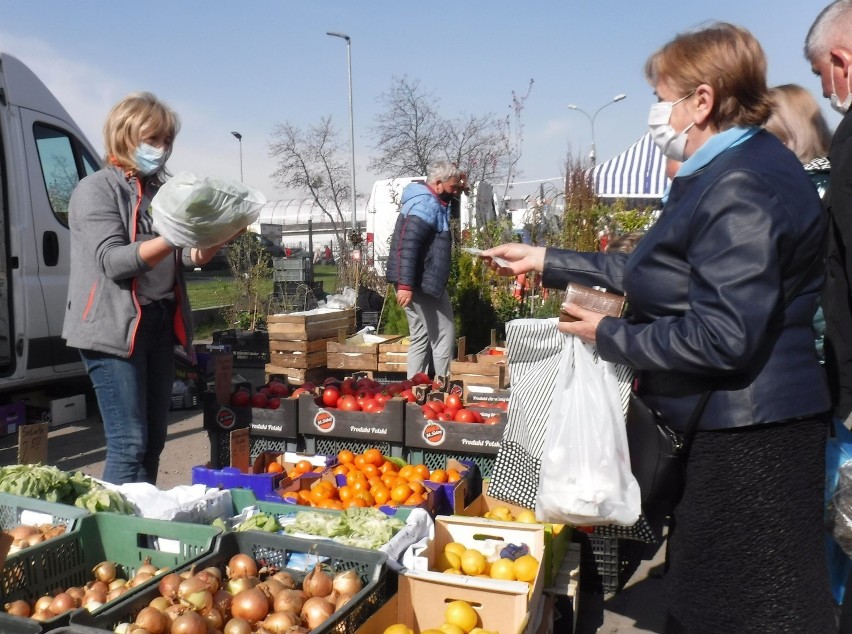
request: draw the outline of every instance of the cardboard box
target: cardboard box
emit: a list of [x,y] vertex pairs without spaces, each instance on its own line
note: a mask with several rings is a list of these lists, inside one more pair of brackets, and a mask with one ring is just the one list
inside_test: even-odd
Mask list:
[[251,408],[250,433],[252,437],[258,436],[291,439],[298,439],[298,399],[290,398],[281,398],[279,409],[271,409]]
[[405,447],[429,449],[451,452],[473,453],[494,455],[498,453],[506,426],[506,412],[499,410],[476,409],[484,416],[489,415],[491,420],[497,418],[498,423],[461,423],[449,421],[427,420],[422,414],[422,406],[408,403],[406,407],[405,418]]
[[[413,566],[399,578],[400,606],[413,606],[416,612],[405,610],[409,626],[418,630],[439,626],[443,620],[435,622],[435,618],[441,619],[447,600],[461,599],[476,605],[482,628],[502,632],[536,632],[541,614],[540,607],[543,585],[543,575],[541,569],[532,583],[489,579],[459,575],[450,575],[430,570],[436,557],[449,542],[459,542],[470,548],[480,547],[485,539],[495,539],[517,544],[527,544],[530,554],[541,562],[544,555],[544,525],[506,522],[491,522],[460,516],[438,516],[435,520],[435,535],[432,541],[415,556]],[[421,616],[430,620],[421,621]]]
[[377,371],[384,372],[390,372],[407,373],[407,355],[409,347],[408,337],[392,342],[380,344],[378,350],[378,356]]
[[[571,540],[572,528],[564,525],[543,523],[539,525],[545,528],[544,541],[545,546],[543,563],[544,581],[545,585],[550,585],[557,574],[564,558]],[[466,516],[482,518],[486,512],[490,512],[498,507],[507,507],[515,518],[521,511],[530,510],[487,495],[488,482],[484,482],[482,486],[482,493],[463,509],[455,513]],[[491,522],[496,521],[484,517],[483,522]]]
[[380,344],[400,340],[402,336],[390,335],[359,334],[341,341],[330,341],[327,345],[327,367],[331,369],[361,370],[368,371],[378,371],[378,351]]
[[435,491],[440,494],[441,498],[438,502],[438,509],[441,514],[461,514],[468,505],[481,494],[483,484],[480,472],[475,462],[468,460],[460,460],[448,456],[443,467],[445,470],[454,469],[461,474],[461,479],[456,482],[436,483],[438,482],[425,481],[424,486]]
[[404,435],[403,422],[403,398],[394,398],[386,402],[384,411],[379,413],[371,413],[360,411],[346,411],[333,408],[320,407],[315,403],[314,396],[302,393],[299,397],[298,414],[300,435],[323,436],[355,439],[368,443],[372,441],[396,443],[402,444]]

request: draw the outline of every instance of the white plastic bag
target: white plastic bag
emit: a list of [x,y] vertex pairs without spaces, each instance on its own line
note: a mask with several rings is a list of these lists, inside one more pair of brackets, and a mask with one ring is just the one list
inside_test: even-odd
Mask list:
[[152,200],[153,220],[153,230],[174,246],[206,248],[222,243],[257,220],[266,199],[262,192],[239,183],[200,176],[184,171],[175,175],[162,186]]
[[574,337],[563,346],[561,363],[557,374],[542,456],[538,494],[536,500],[536,516],[539,521],[585,525],[619,524],[629,526],[636,522],[641,512],[640,489],[631,472],[623,411],[613,364],[596,358],[594,347]]

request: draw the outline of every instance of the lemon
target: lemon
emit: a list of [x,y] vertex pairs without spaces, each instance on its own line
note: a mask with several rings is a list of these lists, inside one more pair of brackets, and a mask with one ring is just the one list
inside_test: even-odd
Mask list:
[[487,561],[484,554],[474,549],[467,549],[461,557],[461,570],[467,575],[476,576],[484,573],[487,568]]
[[497,506],[490,511],[489,515],[491,519],[496,519],[502,521],[513,521],[514,517],[511,511],[508,507],[502,506]]
[[453,625],[459,628],[466,634],[470,632],[478,623],[478,615],[474,609],[465,601],[457,600],[449,603],[445,611],[444,619],[446,624]]
[[531,510],[525,509],[516,515],[515,521],[523,523],[538,523],[537,518],[536,520],[535,512]]
[[406,626],[402,624],[395,624],[390,626],[384,630],[383,634],[414,634],[412,630]]
[[467,549],[465,545],[461,543],[457,542],[449,542],[444,548],[444,552],[449,552],[457,554],[460,557]]
[[453,568],[448,568],[443,571],[443,574],[445,574],[462,575],[462,573],[459,569]]
[[460,627],[454,624],[444,623],[440,626],[439,631],[443,634],[466,634],[464,630]]
[[490,577],[494,579],[511,580],[515,580],[514,567],[514,563],[512,560],[505,558],[501,558],[491,564],[490,573]]
[[457,553],[445,551],[437,556],[433,570],[440,570],[453,569],[460,570],[461,568],[461,558]]
[[531,555],[527,554],[520,557],[513,562],[513,570],[516,580],[530,582],[534,580],[538,572],[539,567],[539,563],[537,559]]
[[421,630],[421,634],[444,634],[441,630],[433,628],[429,628],[431,629]]

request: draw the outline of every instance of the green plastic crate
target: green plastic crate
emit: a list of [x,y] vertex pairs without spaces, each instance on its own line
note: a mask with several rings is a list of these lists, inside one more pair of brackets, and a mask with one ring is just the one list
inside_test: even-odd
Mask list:
[[[357,571],[364,584],[362,590],[321,626],[312,630],[312,634],[351,634],[388,599],[395,590],[385,567],[386,557],[385,553],[349,547],[327,541],[308,540],[289,536],[256,531],[226,533],[222,535],[213,554],[203,557],[194,563],[198,569],[215,566],[223,570],[232,556],[240,553],[249,555],[264,565],[274,565],[291,573],[299,584],[308,571],[290,567],[290,562],[303,554],[310,553],[326,559],[332,573],[353,569]],[[71,616],[71,625],[82,625],[99,628],[112,632],[119,623],[129,622],[160,593],[156,586],[147,586],[128,600],[95,614],[76,612]]]
[[[172,569],[183,567],[213,552],[219,530],[214,527],[107,513],[97,513],[80,518],[76,531],[62,535],[22,551],[9,559],[0,573],[0,605],[19,599],[31,601],[60,587],[82,586],[93,579],[92,570],[98,563],[109,560],[118,564],[124,577],[130,579],[149,556],[155,567]],[[157,586],[159,579],[155,577],[98,609],[105,610],[130,598],[150,586]],[[42,632],[69,624],[70,612],[42,623]],[[33,623],[34,621],[3,615],[8,619]]]
[[53,525],[64,524],[67,531],[73,530],[76,526],[79,519],[91,514],[85,509],[69,505],[49,502],[38,499],[4,493],[0,493],[0,530],[5,530],[20,525],[22,516],[27,510],[51,517],[38,523],[49,523]]

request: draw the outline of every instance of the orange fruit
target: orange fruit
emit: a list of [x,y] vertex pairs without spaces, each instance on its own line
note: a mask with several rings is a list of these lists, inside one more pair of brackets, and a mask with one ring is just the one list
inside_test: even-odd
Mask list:
[[419,493],[414,493],[405,500],[404,504],[407,506],[416,506],[424,502],[423,496]]
[[267,473],[280,473],[284,471],[284,468],[282,464],[276,461],[269,464],[266,469]]
[[343,510],[343,505],[340,501],[328,499],[322,501],[318,506],[322,508],[328,509]]
[[395,473],[399,471],[398,467],[394,463],[389,460],[385,460],[383,464],[379,466],[379,471],[384,474],[389,473]]
[[416,473],[415,479],[420,480],[425,480],[429,478],[430,474],[428,467],[424,464],[419,464],[414,467],[415,475]]
[[395,508],[399,506],[399,502],[396,501],[392,499],[389,499],[385,504],[386,506]]
[[290,479],[294,479],[298,478],[301,474],[295,469],[290,469],[287,473],[287,474]]
[[422,494],[425,488],[421,481],[411,481],[408,485],[411,489],[413,493]]
[[372,477],[378,477],[380,474],[378,467],[371,463],[369,463],[364,465],[364,466],[361,470],[369,480]]
[[340,463],[353,463],[355,456],[353,452],[347,449],[344,449],[337,453],[337,458]]
[[282,498],[286,501],[290,503],[297,503],[298,501],[298,494],[295,492],[287,492],[282,495]]
[[370,485],[371,488],[378,484],[385,486],[381,479],[381,478],[377,476],[373,476],[375,477],[372,477],[367,480]]
[[353,495],[353,491],[348,485],[344,485],[338,489],[338,496],[341,501],[345,502],[351,499]]
[[364,501],[365,506],[373,506],[375,503],[374,497],[372,495],[367,489],[363,491],[359,491],[354,494],[353,499],[360,499]]
[[430,474],[429,480],[433,482],[440,483],[444,483],[448,481],[448,475],[446,471],[442,469],[437,469]]
[[403,478],[407,481],[412,479],[415,474],[415,467],[411,465],[406,465],[399,470],[399,477]]
[[363,491],[369,491],[370,487],[369,482],[364,479],[357,479],[350,484],[349,485],[350,489],[355,493]]
[[309,472],[313,470],[313,465],[307,460],[299,460],[294,466],[294,470],[298,473],[303,474]]
[[375,448],[371,448],[366,450],[363,454],[366,462],[373,465],[377,467],[381,465],[386,461],[380,450]]
[[408,483],[396,485],[391,491],[391,499],[400,503],[402,503],[410,497],[413,493]]
[[301,502],[308,502],[310,501],[310,497],[311,491],[309,490],[303,489],[298,491],[298,497]]
[[446,470],[447,476],[447,482],[453,483],[457,482],[461,479],[461,475],[459,471],[451,468]]
[[345,475],[349,471],[346,465],[345,464],[341,464],[337,466],[332,471],[334,475]]
[[332,496],[330,491],[324,487],[314,486],[310,491],[310,500],[312,503],[319,504],[323,501],[331,498]]
[[400,476],[397,476],[393,481],[389,488],[392,488],[401,484],[403,484],[407,485],[410,481],[408,479]]
[[349,501],[344,503],[344,508],[359,507],[364,508],[369,505],[367,505],[363,498],[359,497],[352,497]]
[[366,482],[366,477],[362,472],[358,471],[350,471],[346,476],[346,483],[351,486],[355,481],[362,480]]
[[355,456],[354,461],[355,466],[359,469],[363,469],[364,465],[367,464],[366,457],[362,454],[358,454],[360,455]]
[[395,473],[389,472],[391,473],[386,473],[381,476],[381,480],[385,485],[387,487],[391,488],[397,477]]
[[373,490],[371,490],[371,494],[372,494],[377,505],[383,505],[387,503],[390,499],[390,491],[385,487],[377,487]]

